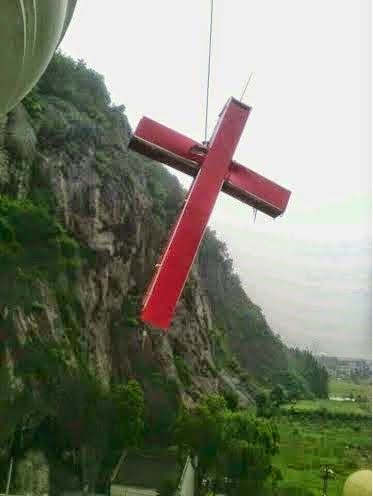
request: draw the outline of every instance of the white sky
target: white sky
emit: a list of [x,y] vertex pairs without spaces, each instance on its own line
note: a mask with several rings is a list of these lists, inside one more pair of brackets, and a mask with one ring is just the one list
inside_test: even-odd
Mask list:
[[[248,295],[261,306],[274,331],[279,332],[287,343],[343,356],[370,357],[371,351],[371,32],[371,0],[215,0],[209,128],[211,132],[220,109],[231,95],[239,97],[250,72],[255,72],[244,101],[254,107],[235,156],[240,162],[293,191],[287,212],[275,221],[259,213],[254,225],[251,210],[245,205],[223,194],[219,198],[210,224],[227,244]],[[104,76],[114,103],[124,103],[133,129],[141,116],[145,115],[199,140],[203,139],[209,12],[209,0],[139,0],[128,2],[117,0],[78,0],[77,10],[61,49],[75,58],[81,58]],[[189,180],[178,173],[183,184],[188,186]]]

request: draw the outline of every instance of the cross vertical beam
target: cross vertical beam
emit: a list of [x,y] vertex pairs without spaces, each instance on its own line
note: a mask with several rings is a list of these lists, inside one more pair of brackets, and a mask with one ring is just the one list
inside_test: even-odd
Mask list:
[[169,327],[176,305],[179,299],[195,257],[217,198],[228,172],[236,148],[248,118],[251,108],[231,98],[227,103],[221,114],[206,155],[189,192],[183,209],[178,219],[160,262],[159,267],[151,283],[143,305],[141,319],[145,322],[165,330]]

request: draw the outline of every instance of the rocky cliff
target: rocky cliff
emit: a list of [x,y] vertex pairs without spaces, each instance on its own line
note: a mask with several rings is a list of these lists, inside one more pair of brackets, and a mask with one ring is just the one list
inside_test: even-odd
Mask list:
[[[274,336],[260,310],[248,299],[232,266],[225,246],[209,231],[181,299],[170,331],[166,334],[145,328],[137,319],[140,301],[172,224],[182,203],[185,194],[175,178],[163,167],[127,149],[131,130],[123,107],[113,107],[101,76],[83,64],[58,54],[34,91],[12,112],[0,121],[0,191],[4,198],[11,198],[28,211],[34,206],[56,221],[66,236],[76,244],[81,262],[73,283],[61,270],[53,277],[44,277],[40,271],[33,275],[32,261],[25,267],[13,257],[14,270],[11,277],[5,269],[6,258],[1,258],[0,284],[3,300],[0,304],[2,328],[12,327],[20,344],[31,334],[63,344],[74,354],[83,355],[104,384],[133,377],[141,381],[149,404],[164,411],[173,410],[176,396],[189,406],[200,394],[218,391],[222,384],[221,369],[236,377],[235,384],[253,396],[260,385],[269,385],[276,381],[276,374],[290,371],[288,349]],[[9,277],[16,289],[21,268],[23,276],[29,274],[30,301],[27,310],[20,299],[8,300]],[[2,356],[12,364],[17,358],[4,330]],[[32,251],[38,243],[25,239],[25,252]],[[3,208],[3,223],[8,224],[9,209]],[[40,230],[39,244],[50,243]],[[32,224],[25,224],[24,231],[36,232]]]

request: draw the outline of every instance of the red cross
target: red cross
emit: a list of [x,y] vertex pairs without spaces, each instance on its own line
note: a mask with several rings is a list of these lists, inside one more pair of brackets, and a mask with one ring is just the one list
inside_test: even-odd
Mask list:
[[209,144],[205,146],[145,117],[140,122],[130,141],[129,147],[151,158],[172,166],[195,177],[180,215],[172,232],[162,257],[144,300],[141,315],[142,321],[164,330],[169,327],[177,304],[200,244],[218,195],[221,190],[249,205],[273,217],[280,215],[285,211],[291,192],[232,160],[235,151],[249,115],[251,108],[234,99],[230,98],[222,111]]

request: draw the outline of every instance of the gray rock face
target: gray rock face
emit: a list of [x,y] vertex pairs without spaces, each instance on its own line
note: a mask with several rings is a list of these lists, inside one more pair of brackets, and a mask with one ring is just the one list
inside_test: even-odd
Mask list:
[[[10,160],[0,165],[0,183],[3,192],[12,191],[13,196],[29,196],[39,187],[32,172],[37,167],[39,177],[43,178],[55,205],[56,214],[63,225],[81,244],[90,248],[92,261],[79,277],[77,292],[83,314],[80,320],[79,338],[86,348],[90,364],[106,384],[113,377],[121,379],[137,377],[149,392],[152,388],[152,381],[147,379],[148,372],[156,371],[174,382],[185,403],[192,404],[199,394],[218,391],[218,382],[208,333],[212,326],[211,310],[199,278],[198,265],[194,266],[188,285],[178,306],[173,324],[167,334],[147,328],[147,336],[143,335],[144,325],[125,314],[129,298],[143,294],[168,234],[169,222],[159,220],[154,214],[154,198],[150,195],[147,178],[152,167],[164,167],[148,161],[127,149],[130,129],[123,114],[116,115],[111,129],[100,129],[99,136],[92,140],[56,140],[50,127],[47,136],[43,135],[47,127],[45,122],[33,123],[36,139],[36,160],[28,164],[23,160],[22,175],[19,171],[17,150],[24,150],[24,143],[18,143],[26,133],[18,132],[14,122],[23,129],[32,121],[24,108],[17,108],[8,118],[12,124],[11,145],[7,149],[0,136],[0,152],[10,153]],[[45,289],[42,304],[46,310],[30,316],[19,315],[16,324],[18,331],[23,337],[32,330],[52,336],[57,340],[64,339],[58,307],[52,293]],[[48,98],[48,115],[61,113],[61,100]],[[67,130],[74,126],[78,112],[71,112],[71,106],[63,116]],[[183,193],[175,181],[170,179],[173,190],[169,192],[181,200]],[[7,134],[10,128],[4,124],[0,131]],[[180,368],[175,363],[183,365],[184,375],[180,378]],[[176,217],[177,209],[171,214]]]

